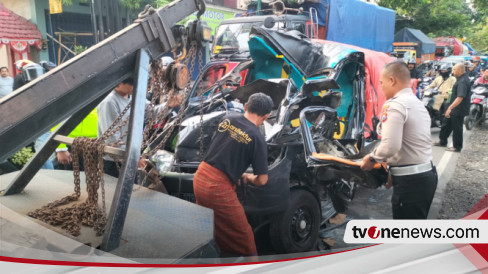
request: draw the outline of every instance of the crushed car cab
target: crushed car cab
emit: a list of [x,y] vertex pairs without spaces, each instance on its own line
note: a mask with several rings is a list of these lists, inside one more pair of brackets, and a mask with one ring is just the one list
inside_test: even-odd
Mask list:
[[380,69],[393,59],[384,54],[332,42],[316,40],[311,41],[294,32],[283,32],[260,28],[253,28],[248,42],[251,59],[235,65],[229,72],[210,84],[206,80],[209,76],[208,71],[203,71],[195,83],[186,106],[183,122],[179,125],[181,130],[172,134],[170,141],[155,159],[162,180],[169,194],[192,200],[193,176],[223,117],[230,112],[244,112],[243,105],[253,93],[262,92],[270,96],[274,103],[273,111],[260,129],[268,144],[269,181],[265,186],[244,185],[237,187],[236,191],[254,230],[269,229],[270,241],[277,252],[288,253],[309,251],[316,247],[319,229],[325,225],[327,220],[339,213],[345,212],[358,184],[366,187],[377,188],[387,181],[387,173],[385,167],[378,164],[372,172],[364,172],[358,167],[362,157],[373,149],[379,141],[375,130],[381,106],[385,100],[379,84]]

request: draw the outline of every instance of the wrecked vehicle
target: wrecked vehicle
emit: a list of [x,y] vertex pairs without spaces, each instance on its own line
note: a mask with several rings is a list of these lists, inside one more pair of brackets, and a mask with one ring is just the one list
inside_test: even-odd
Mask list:
[[[364,172],[359,167],[362,157],[373,149],[378,144],[378,136],[375,130],[382,105],[385,100],[379,84],[379,77],[382,67],[393,59],[385,54],[328,41],[304,39],[292,32],[287,33],[261,28],[253,28],[249,41],[251,60],[242,62],[229,69],[228,63],[223,63],[219,71],[215,66],[210,67],[200,75],[190,94],[180,132],[173,132],[163,151],[159,151],[156,161],[161,179],[170,195],[193,200],[193,176],[223,116],[232,111],[243,112],[243,105],[253,93],[262,92],[273,98],[274,110],[261,128],[268,145],[269,179],[265,186],[246,185],[237,187],[236,191],[255,233],[262,229],[269,229],[270,242],[277,253],[305,252],[316,248],[319,230],[324,227],[330,218],[346,211],[348,202],[352,200],[357,184],[375,189],[387,181],[387,172],[385,167],[378,164],[372,172]],[[225,70],[231,71],[223,76]]]

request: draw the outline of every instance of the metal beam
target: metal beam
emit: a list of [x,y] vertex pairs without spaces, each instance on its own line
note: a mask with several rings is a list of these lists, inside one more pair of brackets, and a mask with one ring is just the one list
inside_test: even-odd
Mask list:
[[60,144],[53,139],[58,134],[67,135],[96,107],[103,98],[102,96],[73,115],[53,132],[49,138],[43,146],[31,159],[24,167],[22,170],[4,191],[3,196],[11,195],[20,193],[27,185],[37,173],[41,167],[55,150],[58,146]]
[[145,50],[140,50],[138,55],[135,87],[134,94],[132,101],[129,124],[128,136],[126,148],[126,158],[119,176],[118,183],[114,195],[112,204],[105,229],[105,232],[101,248],[105,251],[111,251],[119,246],[132,191],[136,176],[141,149],[144,118],[144,114],[146,98],[147,85],[149,74],[149,66],[150,58],[148,54]]
[[[10,95],[0,99],[0,139],[2,143],[0,147],[0,162],[6,159],[11,155],[34,140],[39,136],[81,109],[93,100],[99,97],[101,88],[86,83],[102,75],[109,77],[108,71],[120,79],[129,71],[125,66],[133,61],[136,53],[141,49],[146,49],[151,58],[156,58],[169,51],[175,44],[175,39],[171,30],[172,26],[198,9],[200,0],[180,0],[172,3],[143,18],[137,23],[131,25],[91,48],[43,76],[20,88]],[[101,81],[102,86],[107,86],[106,82]],[[130,70],[135,66],[131,65]]]
[[[124,157],[125,155],[125,150],[118,148],[109,146],[105,146],[104,149],[104,154],[114,157]],[[63,143],[67,145],[72,145],[75,139],[67,136],[52,134],[54,135],[53,139],[59,143]]]
[[[5,119],[0,120],[0,138],[2,141],[2,146],[0,146],[0,159],[5,159],[34,140],[38,137],[83,108],[87,105],[103,96],[117,85],[121,81],[131,75],[135,64],[135,55],[132,55],[118,61],[116,65],[108,68],[104,71],[92,76],[88,81],[81,84],[67,93],[63,89],[62,85],[53,84],[49,87],[42,82],[41,85],[44,90],[34,89],[26,89],[21,93],[14,97],[10,97],[7,102],[0,103],[0,113],[6,115]],[[35,91],[40,94],[35,95],[30,92]],[[6,114],[9,110],[12,114]]]

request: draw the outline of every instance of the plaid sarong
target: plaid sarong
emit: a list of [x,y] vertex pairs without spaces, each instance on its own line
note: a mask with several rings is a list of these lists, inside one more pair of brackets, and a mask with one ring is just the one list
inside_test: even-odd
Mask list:
[[197,204],[214,210],[214,216],[215,236],[216,242],[222,251],[233,255],[252,256],[257,254],[253,231],[247,220],[244,210],[237,197],[235,190],[235,186],[231,183],[226,174],[210,165],[205,162],[201,162],[193,180],[193,186]]

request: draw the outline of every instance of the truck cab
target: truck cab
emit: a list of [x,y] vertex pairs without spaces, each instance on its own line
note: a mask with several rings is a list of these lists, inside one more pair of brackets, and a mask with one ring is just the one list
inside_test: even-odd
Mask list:
[[265,26],[270,29],[277,30],[282,30],[286,31],[295,30],[301,33],[305,36],[311,38],[316,36],[316,28],[312,27],[312,21],[308,13],[292,15],[287,14],[277,15],[268,15],[244,17],[230,19],[222,21],[222,22],[217,29],[212,49],[212,59],[229,59],[241,57],[245,59],[249,58],[249,48],[248,44],[249,34],[253,26],[258,27]]

